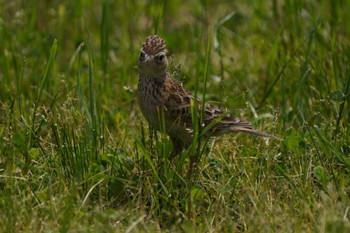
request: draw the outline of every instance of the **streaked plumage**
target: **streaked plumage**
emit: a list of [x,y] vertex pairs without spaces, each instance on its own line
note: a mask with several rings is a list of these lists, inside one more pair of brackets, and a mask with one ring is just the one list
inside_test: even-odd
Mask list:
[[[193,105],[193,101],[197,101],[198,111],[198,117],[201,111],[202,104],[200,100],[194,100],[194,95],[173,78],[168,71],[168,61],[166,55],[166,48],[164,40],[156,34],[147,38],[141,49],[138,63],[139,71],[138,96],[138,101],[141,111],[148,122],[158,131],[166,132],[170,137],[173,143],[173,148],[172,156],[179,154],[183,149],[187,149],[190,145],[192,141],[192,132],[193,128],[191,112],[191,105]],[[253,129],[250,123],[244,120],[231,116],[226,112],[216,107],[206,103],[204,107],[203,120],[204,127],[208,125],[213,121],[217,121],[203,136],[207,138],[213,136],[218,136],[232,132],[242,132],[264,137],[275,137],[266,133]],[[164,124],[162,124],[162,119],[164,119]]]

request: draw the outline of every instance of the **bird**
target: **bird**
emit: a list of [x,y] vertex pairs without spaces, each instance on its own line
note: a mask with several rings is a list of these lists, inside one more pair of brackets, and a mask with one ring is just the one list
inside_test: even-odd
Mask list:
[[[184,150],[188,149],[193,141],[194,123],[200,122],[203,128],[208,127],[201,136],[206,139],[213,137],[220,136],[228,133],[241,132],[267,138],[278,138],[265,132],[254,129],[248,121],[232,116],[226,111],[218,107],[205,102],[204,103],[178,81],[172,76],[168,69],[169,62],[167,56],[167,50],[165,42],[159,35],[152,35],[147,37],[140,50],[138,61],[138,72],[139,76],[137,93],[138,105],[144,117],[148,122],[152,128],[168,135],[173,145],[173,149],[169,156],[170,159],[174,158]],[[193,122],[193,112],[197,113],[198,120]],[[193,106],[197,106],[197,111],[193,111]],[[191,165],[195,161],[191,156]]]

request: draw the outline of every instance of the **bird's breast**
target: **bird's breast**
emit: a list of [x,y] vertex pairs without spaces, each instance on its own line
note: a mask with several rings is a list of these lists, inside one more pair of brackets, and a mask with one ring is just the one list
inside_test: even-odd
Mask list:
[[155,127],[157,128],[159,115],[164,109],[164,101],[163,88],[160,82],[154,78],[150,77],[144,77],[140,76],[138,87],[138,101],[140,109],[147,121]]

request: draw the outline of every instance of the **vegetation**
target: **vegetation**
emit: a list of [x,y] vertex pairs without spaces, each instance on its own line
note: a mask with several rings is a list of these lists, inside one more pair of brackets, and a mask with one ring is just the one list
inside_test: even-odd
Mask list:
[[[0,232],[200,232],[350,232],[350,202],[350,39],[350,1],[291,1],[222,0],[218,1],[195,0],[191,1],[99,1],[95,0],[59,1],[16,1],[0,1]],[[137,106],[136,95],[138,76],[136,67],[139,50],[145,38],[155,32],[165,38],[171,57],[171,72],[189,89],[211,101],[229,109],[233,114],[252,121],[256,128],[278,136],[282,141],[269,141],[249,135],[233,134],[201,143],[202,147],[197,150],[198,162],[192,181],[186,177],[189,163],[186,151],[173,161],[166,160],[172,146],[168,138],[149,129]]]

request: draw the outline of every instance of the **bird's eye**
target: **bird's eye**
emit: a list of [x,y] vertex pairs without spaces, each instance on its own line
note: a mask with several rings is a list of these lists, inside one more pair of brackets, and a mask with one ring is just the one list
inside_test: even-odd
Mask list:
[[139,60],[144,60],[145,56],[144,52],[140,52],[139,56]]
[[164,59],[165,55],[161,54],[163,55],[160,55],[156,57],[156,61],[158,64],[162,64]]

